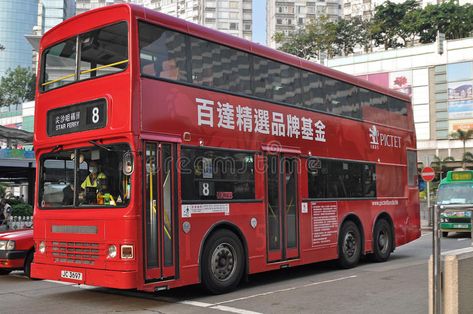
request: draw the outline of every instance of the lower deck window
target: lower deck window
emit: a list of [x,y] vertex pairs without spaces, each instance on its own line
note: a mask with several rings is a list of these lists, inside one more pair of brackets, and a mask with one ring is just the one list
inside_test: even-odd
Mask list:
[[308,191],[309,198],[321,199],[330,198],[367,198],[376,197],[376,178],[375,165],[373,164],[336,160],[311,158],[307,160],[308,176]]
[[240,152],[195,148],[183,148],[181,157],[182,185],[182,198],[184,201],[207,200],[234,200],[255,199],[254,184],[254,154],[245,152]]

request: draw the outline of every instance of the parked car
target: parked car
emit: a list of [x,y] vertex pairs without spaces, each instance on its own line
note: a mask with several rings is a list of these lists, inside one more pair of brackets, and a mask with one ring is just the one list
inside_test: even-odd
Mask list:
[[5,275],[14,270],[23,270],[26,276],[30,277],[31,265],[33,258],[34,252],[33,229],[25,229],[21,230],[17,230],[2,232],[0,232],[0,275]]

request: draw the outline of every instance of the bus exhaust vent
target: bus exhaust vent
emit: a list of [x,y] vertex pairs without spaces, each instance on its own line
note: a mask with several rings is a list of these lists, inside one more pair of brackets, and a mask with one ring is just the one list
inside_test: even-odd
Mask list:
[[95,261],[99,259],[100,255],[103,255],[104,249],[99,247],[101,246],[97,243],[73,242],[62,242],[54,241],[51,243],[52,255],[56,263],[65,263],[89,265],[94,265]]

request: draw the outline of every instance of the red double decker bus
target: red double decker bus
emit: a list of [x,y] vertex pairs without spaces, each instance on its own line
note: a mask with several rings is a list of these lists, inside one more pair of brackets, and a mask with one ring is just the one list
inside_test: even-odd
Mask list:
[[41,42],[34,145],[37,158],[37,195],[34,218],[36,251],[32,268],[32,277],[116,288],[152,291],[199,283],[214,293],[226,292],[236,287],[243,277],[249,274],[333,259],[346,268],[355,266],[363,254],[377,261],[386,261],[395,247],[419,238],[420,229],[416,158],[416,142],[411,104],[408,97],[310,62],[234,37],[137,6],[116,5],[91,11],[69,19],[45,34]]

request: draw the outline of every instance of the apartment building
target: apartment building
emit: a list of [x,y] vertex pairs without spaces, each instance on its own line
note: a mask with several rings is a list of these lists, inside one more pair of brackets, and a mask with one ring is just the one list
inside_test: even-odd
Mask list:
[[267,46],[274,48],[278,48],[274,38],[275,33],[283,33],[287,35],[306,25],[311,20],[316,20],[322,16],[326,16],[331,20],[336,20],[340,18],[342,12],[341,9],[342,0],[319,0],[315,1],[297,0],[288,0],[284,1],[272,0],[267,0],[266,4],[267,10],[267,23],[266,27],[267,31]]

